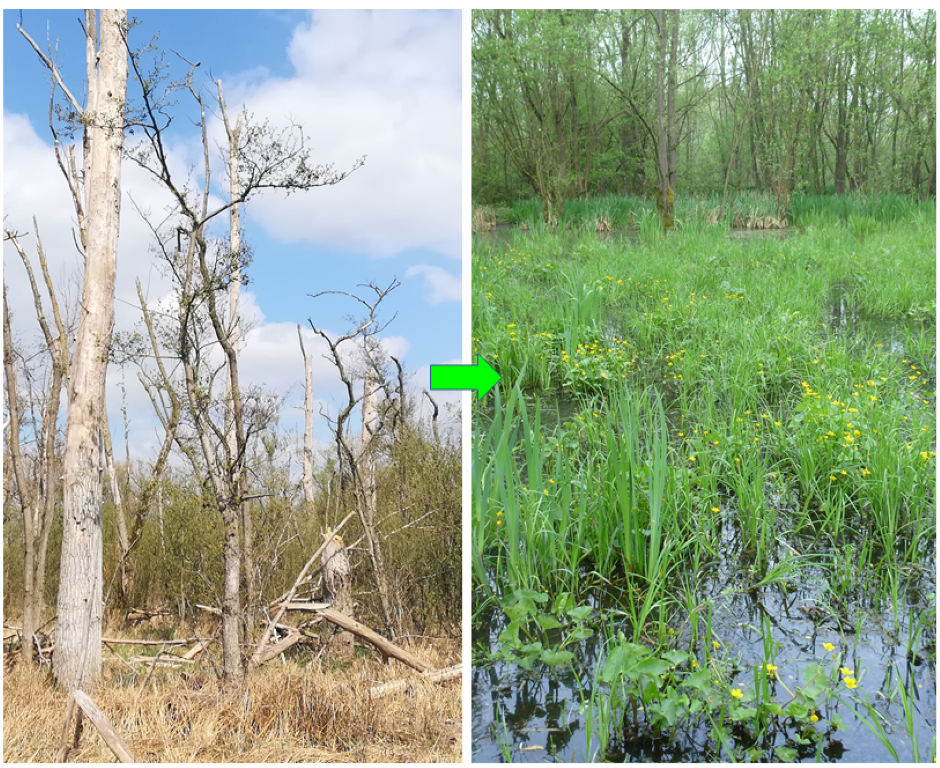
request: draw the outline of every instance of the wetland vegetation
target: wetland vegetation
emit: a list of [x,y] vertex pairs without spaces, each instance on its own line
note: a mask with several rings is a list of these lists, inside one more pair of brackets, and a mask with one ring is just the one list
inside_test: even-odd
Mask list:
[[520,231],[474,244],[473,348],[503,374],[497,391],[474,411],[473,456],[473,550],[475,642],[474,740],[480,758],[631,759],[839,759],[930,759],[935,725],[935,203],[856,199],[849,215],[823,200],[796,201],[809,213],[789,237],[731,237],[729,228],[682,217],[678,232],[603,239],[593,233]]
[[936,12],[900,10],[573,10],[473,10],[473,348],[503,375],[498,388],[473,410],[473,758],[482,761],[913,761],[936,756]]
[[934,10],[658,9],[491,9],[472,12],[473,348],[503,375],[496,391],[474,406],[472,492],[474,761],[918,761],[936,756],[936,378],[936,14]]

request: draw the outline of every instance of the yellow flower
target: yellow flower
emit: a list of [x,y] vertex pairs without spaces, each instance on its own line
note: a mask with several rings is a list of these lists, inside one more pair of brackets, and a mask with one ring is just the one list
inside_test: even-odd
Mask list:
[[857,682],[854,677],[847,677],[843,679],[847,688],[852,689],[857,689]]
[[841,667],[839,672],[845,676],[849,676],[850,677],[854,676],[854,672],[852,669],[845,667]]
[[811,722],[815,723],[819,721],[819,717],[814,713],[811,714],[810,718]]
[[767,663],[766,666],[766,671],[770,673],[771,673],[775,672],[778,668],[777,666],[771,663]]
[[713,507],[712,506],[711,511],[715,512],[719,512],[720,511],[719,507]]
[[501,526],[503,522],[501,519],[499,519],[496,521],[496,525],[498,526]]
[[743,692],[739,689],[732,689],[731,694],[734,698],[739,698],[743,697]]
[[825,650],[830,652],[834,651],[834,645],[830,643],[824,643],[823,646]]
[[717,640],[713,640],[712,643],[715,649],[717,649],[721,647],[721,643],[718,641]]

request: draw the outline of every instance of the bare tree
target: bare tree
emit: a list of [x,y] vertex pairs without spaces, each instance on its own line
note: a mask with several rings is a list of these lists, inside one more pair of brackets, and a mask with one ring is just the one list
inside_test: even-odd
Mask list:
[[[245,505],[249,492],[248,462],[250,440],[271,420],[258,398],[247,397],[239,378],[238,284],[242,281],[251,253],[242,242],[236,208],[262,189],[277,189],[290,192],[337,184],[364,162],[359,159],[349,171],[337,171],[330,164],[311,164],[303,130],[297,125],[283,132],[252,120],[247,113],[241,115],[233,128],[229,122],[220,84],[216,84],[219,106],[227,132],[226,163],[230,175],[228,200],[210,209],[212,171],[206,102],[194,83],[194,64],[183,84],[198,108],[202,137],[202,184],[180,183],[171,172],[164,133],[171,120],[166,95],[157,93],[159,78],[144,76],[139,56],[131,54],[131,65],[142,86],[142,106],[132,122],[144,133],[144,140],[127,155],[154,177],[173,196],[172,225],[152,226],[156,247],[175,285],[179,308],[169,330],[170,355],[179,360],[183,382],[164,380],[165,385],[176,387],[186,415],[186,431],[177,431],[177,443],[203,480],[223,521],[224,578],[222,604],[223,665],[226,682],[239,683],[245,675],[241,655],[242,616],[241,585],[244,555],[251,542],[251,528]],[[209,230],[215,219],[226,212],[230,214],[229,239],[212,239]],[[223,375],[225,393],[217,397],[215,383],[217,374]],[[218,366],[211,355],[221,350],[222,362]],[[228,314],[226,318],[223,293],[228,292]]]
[[83,108],[66,87],[54,62],[19,28],[49,70],[54,84],[60,86],[69,104],[68,116],[83,127],[83,160],[81,177],[75,170],[74,154],[67,170],[54,131],[56,156],[70,186],[77,213],[85,264],[78,333],[71,361],[64,459],[63,533],[54,672],[59,682],[69,688],[95,686],[101,672],[101,623],[103,606],[101,509],[103,461],[101,457],[105,383],[114,316],[113,304],[120,209],[121,158],[123,149],[128,68],[125,42],[127,27],[126,10],[102,10],[99,28],[96,10],[85,10],[87,102]]
[[67,334],[48,270],[45,255],[34,219],[39,262],[50,298],[55,326],[54,334],[46,318],[40,293],[31,265],[16,233],[6,230],[6,238],[11,241],[23,261],[29,279],[38,321],[44,337],[46,352],[49,358],[49,373],[42,398],[40,419],[31,418],[36,440],[36,452],[31,471],[20,447],[21,427],[18,382],[20,373],[12,335],[5,283],[3,291],[4,368],[9,420],[9,457],[24,522],[23,655],[28,660],[35,660],[34,636],[42,622],[44,588],[49,535],[52,525],[61,469],[56,449],[57,421],[63,385],[68,375],[68,355]]
[[314,508],[315,498],[313,470],[313,424],[314,420],[313,375],[313,366],[312,353],[308,353],[304,347],[300,324],[298,324],[298,336],[302,354],[304,359],[305,377],[305,395],[304,404],[305,420],[302,483],[307,514],[312,514]]
[[[384,428],[384,423],[378,420],[377,395],[384,385],[384,377],[380,374],[382,350],[375,338],[392,320],[380,325],[377,316],[379,306],[389,293],[401,284],[395,279],[384,289],[372,283],[360,286],[371,290],[376,296],[370,301],[344,291],[328,291],[312,294],[312,298],[330,294],[345,295],[362,304],[368,313],[354,330],[334,339],[325,330],[317,328],[310,319],[311,328],[326,342],[329,352],[325,357],[336,367],[346,391],[346,403],[338,415],[334,427],[337,446],[353,477],[358,511],[375,576],[385,621],[389,631],[395,632],[398,625],[392,604],[381,542],[377,529],[377,501],[374,456],[374,441]],[[354,409],[361,400],[363,426],[360,451],[355,450],[348,434],[347,423]],[[361,340],[362,369],[359,376],[345,354],[346,345],[353,340]],[[354,385],[358,379],[363,379],[363,394],[361,398],[355,396]]]

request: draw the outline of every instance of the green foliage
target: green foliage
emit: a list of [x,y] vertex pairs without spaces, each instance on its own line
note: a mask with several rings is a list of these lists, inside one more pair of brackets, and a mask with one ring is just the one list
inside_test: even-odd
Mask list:
[[[860,680],[813,658],[798,660],[804,678],[794,688],[782,674],[787,662],[768,622],[761,622],[763,664],[742,676],[713,627],[714,592],[703,596],[696,575],[738,551],[725,592],[818,591],[821,616],[859,638],[869,610],[887,610],[916,655],[932,652],[914,615],[925,607],[911,587],[934,550],[935,415],[934,411],[935,223],[916,214],[916,203],[900,219],[880,220],[858,196],[860,216],[875,223],[870,231],[857,233],[821,208],[819,223],[787,237],[736,234],[712,225],[684,226],[664,237],[598,239],[592,232],[516,233],[502,246],[474,245],[473,343],[504,375],[493,395],[474,409],[472,492],[472,567],[477,620],[504,613],[496,657],[534,669],[572,654],[592,749],[616,736],[624,717],[635,731],[662,737],[700,725],[710,732],[711,754],[735,759],[807,756],[840,726],[833,694],[853,693]],[[590,671],[580,665],[592,649],[573,640],[572,606],[591,606],[590,631],[610,622],[607,656]],[[710,204],[692,199],[679,218]]]
[[[925,199],[935,196],[936,18],[935,10],[683,10],[679,19],[677,82],[673,119],[682,126],[677,136],[675,198],[677,208],[685,195],[708,193],[716,198],[709,209],[734,208],[744,217],[757,209],[745,200],[756,192],[773,201],[760,215],[785,218],[791,196],[812,192],[828,217],[846,192],[909,194]],[[661,35],[652,12],[623,8],[619,10],[475,10],[472,15],[473,197],[478,204],[513,204],[513,221],[534,227],[552,217],[578,220],[593,229],[598,218],[607,215],[614,226],[627,226],[622,206],[607,202],[614,196],[655,195],[658,159],[657,68]],[[841,217],[857,237],[872,233],[881,223],[905,217],[905,198],[876,202],[853,219]],[[793,216],[804,225],[816,220],[817,203],[806,202]],[[534,195],[535,199],[517,207],[514,201]]]

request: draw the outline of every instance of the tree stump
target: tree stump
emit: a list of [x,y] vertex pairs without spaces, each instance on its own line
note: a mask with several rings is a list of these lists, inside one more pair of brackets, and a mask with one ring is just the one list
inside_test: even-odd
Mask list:
[[[322,555],[321,561],[325,588],[328,598],[336,609],[349,617],[353,617],[353,602],[348,554],[342,538],[328,529],[322,534],[323,540],[327,543]],[[339,658],[353,658],[355,650],[353,634],[347,631],[338,631],[328,640],[327,647],[330,654]]]

